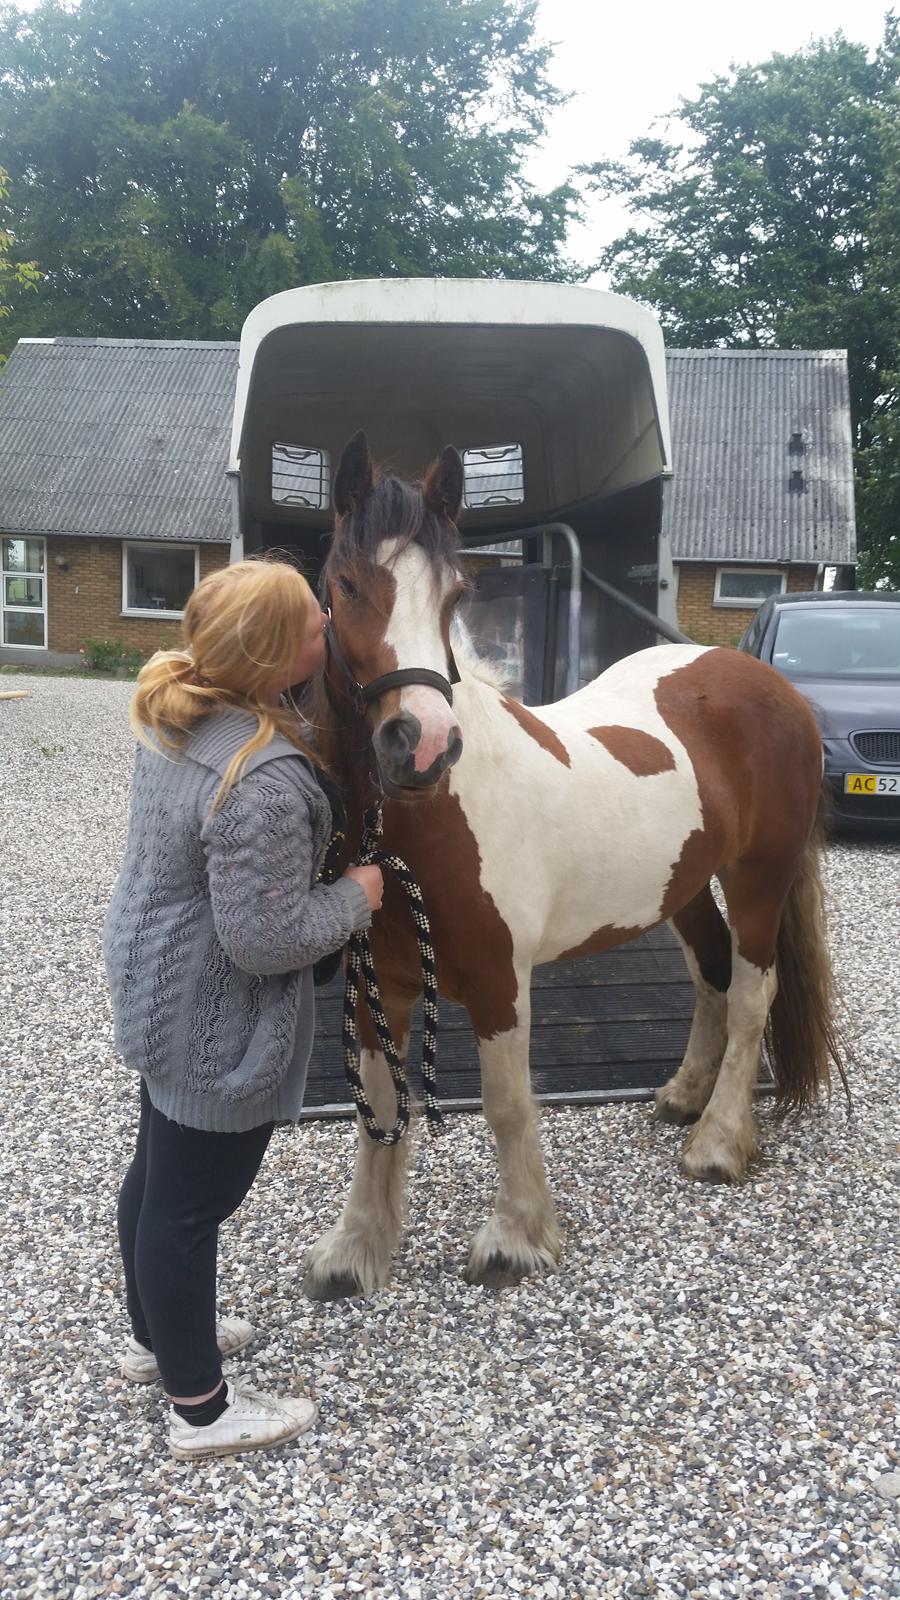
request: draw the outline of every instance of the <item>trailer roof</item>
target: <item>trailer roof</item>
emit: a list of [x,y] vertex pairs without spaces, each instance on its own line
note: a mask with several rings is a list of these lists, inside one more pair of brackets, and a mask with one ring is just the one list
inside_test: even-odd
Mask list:
[[[316,520],[316,510],[272,504],[272,445],[277,442],[327,452],[333,464],[347,438],[362,426],[367,431],[375,457],[401,472],[417,476],[449,441],[466,450],[518,443],[524,459],[524,499],[516,513],[518,520],[550,516],[668,472],[671,459],[663,339],[653,313],[621,296],[579,286],[490,280],[399,279],[337,282],[289,290],[265,300],[250,313],[242,332],[229,469],[240,476],[248,516]],[[491,506],[467,513],[467,525],[509,522],[509,506]]]

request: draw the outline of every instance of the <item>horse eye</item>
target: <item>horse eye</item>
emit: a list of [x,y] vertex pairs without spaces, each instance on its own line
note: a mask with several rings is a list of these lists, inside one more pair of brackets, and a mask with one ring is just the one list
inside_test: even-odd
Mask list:
[[339,582],[341,591],[344,597],[349,600],[354,601],[359,598],[358,591],[350,580],[346,576],[341,576]]

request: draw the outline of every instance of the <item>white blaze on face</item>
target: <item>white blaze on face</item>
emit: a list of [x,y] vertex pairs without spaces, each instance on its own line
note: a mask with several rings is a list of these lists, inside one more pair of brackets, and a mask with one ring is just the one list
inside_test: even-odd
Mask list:
[[[414,544],[398,550],[399,540],[386,540],[379,549],[379,562],[388,568],[396,582],[396,597],[384,641],[395,653],[398,669],[425,668],[447,677],[449,663],[440,625],[443,602],[459,579],[449,565],[437,578],[424,551]],[[424,773],[446,751],[457,722],[453,709],[438,689],[416,685],[403,687],[400,694],[400,707],[416,718],[423,730],[415,754],[415,769]]]

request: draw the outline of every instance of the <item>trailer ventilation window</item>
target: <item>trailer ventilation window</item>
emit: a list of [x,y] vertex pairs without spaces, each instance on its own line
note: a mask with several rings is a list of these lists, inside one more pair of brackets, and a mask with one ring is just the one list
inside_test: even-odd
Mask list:
[[463,452],[464,474],[464,505],[469,508],[523,504],[524,500],[523,450],[520,444],[469,449]]
[[327,509],[330,505],[330,458],[327,451],[276,441],[272,447],[272,499],[275,504],[292,505],[313,509]]

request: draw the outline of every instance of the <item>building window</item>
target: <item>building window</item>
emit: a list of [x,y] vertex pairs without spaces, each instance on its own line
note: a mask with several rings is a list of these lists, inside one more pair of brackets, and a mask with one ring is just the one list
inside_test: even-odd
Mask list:
[[162,617],[181,617],[189,596],[199,579],[199,547],[154,543],[123,543],[123,614]]
[[275,504],[292,505],[312,509],[326,509],[330,506],[331,488],[330,456],[325,450],[277,441],[272,445],[272,499]]
[[463,452],[464,478],[464,505],[469,508],[523,504],[524,500],[524,479],[523,452],[521,443],[468,449]]
[[771,595],[785,592],[786,574],[776,569],[721,567],[716,570],[714,605],[750,609],[755,608]]
[[3,537],[2,542],[2,597],[2,645],[13,647],[47,649],[46,570],[46,543],[42,537]]

